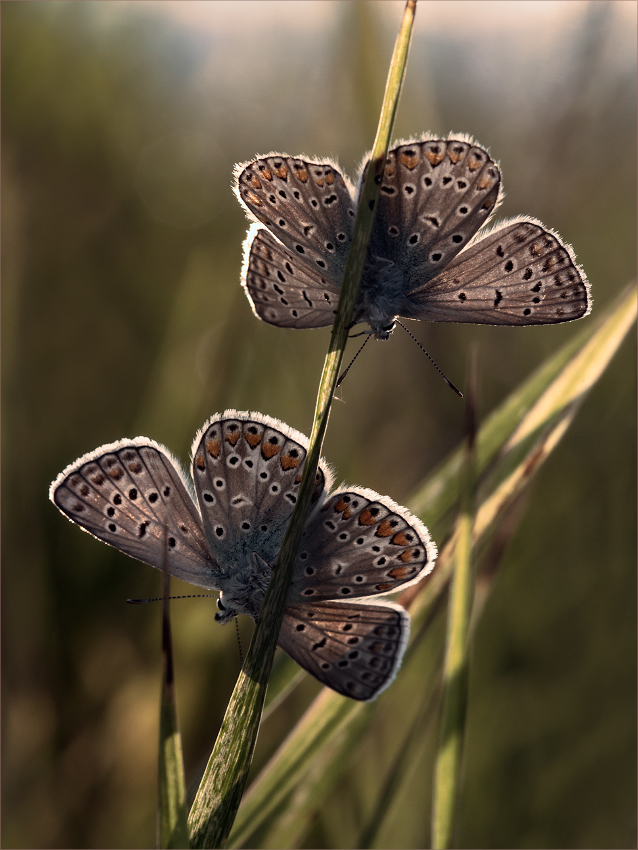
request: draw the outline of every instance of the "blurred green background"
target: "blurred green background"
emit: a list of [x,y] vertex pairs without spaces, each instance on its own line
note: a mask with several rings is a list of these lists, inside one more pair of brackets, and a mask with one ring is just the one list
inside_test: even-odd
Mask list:
[[[300,332],[272,328],[254,318],[238,283],[246,220],[229,187],[234,163],[271,151],[335,157],[350,176],[373,139],[388,64],[403,5],[399,2],[58,2],[2,3],[3,537],[3,847],[154,847],[160,606],[127,607],[125,598],[157,595],[160,574],[101,545],[63,518],[47,500],[48,484],[67,463],[104,442],[143,434],[165,444],[187,464],[192,437],[208,415],[228,407],[260,410],[308,433],[330,329]],[[538,480],[474,639],[460,847],[636,847],[635,344],[627,340]],[[636,4],[632,2],[449,2],[421,3],[395,136],[469,132],[501,162],[507,196],[497,218],[524,213],[536,216],[571,243],[592,284],[595,312],[604,307],[636,274]],[[400,328],[387,344],[371,344],[352,369],[333,411],[324,452],[342,480],[376,489],[403,504],[425,476],[463,436],[463,407]],[[210,750],[240,666],[235,631],[214,625],[211,599],[172,603],[177,683],[188,782],[195,781]],[[579,328],[575,326],[521,329],[411,323],[410,327],[452,380],[462,387],[469,348],[479,346],[483,416]],[[354,758],[345,779],[319,812],[305,847],[352,847],[402,730],[416,668],[389,690],[372,740]],[[428,847],[431,732],[381,833],[379,847]],[[318,689],[308,680],[262,728],[254,767],[261,767]]]

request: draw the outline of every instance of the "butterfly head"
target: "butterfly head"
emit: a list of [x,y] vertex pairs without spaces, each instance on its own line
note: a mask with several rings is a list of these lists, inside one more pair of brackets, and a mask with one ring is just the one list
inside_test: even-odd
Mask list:
[[245,612],[237,608],[226,600],[227,605],[222,600],[223,592],[217,600],[217,606],[218,610],[215,616],[215,621],[223,625],[226,624],[232,620],[239,614]]
[[371,321],[370,323],[374,336],[376,340],[384,341],[388,340],[395,327],[395,321],[388,322],[384,320],[376,322]]

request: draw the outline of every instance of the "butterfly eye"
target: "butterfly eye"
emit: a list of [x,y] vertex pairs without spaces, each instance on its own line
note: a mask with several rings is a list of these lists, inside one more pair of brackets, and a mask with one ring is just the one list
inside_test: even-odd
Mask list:
[[221,600],[219,597],[217,600],[217,607],[219,611],[224,611],[227,609],[226,608],[221,601]]

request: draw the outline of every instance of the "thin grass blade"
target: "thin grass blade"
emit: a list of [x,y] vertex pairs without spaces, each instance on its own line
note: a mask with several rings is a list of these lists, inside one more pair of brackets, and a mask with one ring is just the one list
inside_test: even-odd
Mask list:
[[[163,848],[188,848],[188,836],[184,770],[181,742],[177,717],[169,603],[169,581],[168,564],[165,563],[163,572],[162,645],[163,664],[159,732],[158,794],[158,847]],[[167,551],[167,544],[165,540],[165,554]]]
[[225,845],[244,791],[253,754],[276,644],[283,618],[288,590],[309,507],[324,436],[366,258],[380,189],[379,177],[383,170],[406,68],[416,5],[415,0],[408,1],[392,58],[377,134],[355,221],[352,243],[347,262],[333,330],[320,382],[313,426],[297,503],[287,530],[244,665],[233,693],[189,818],[192,845],[196,847],[221,847]]
[[[480,474],[491,463],[492,477],[483,488],[472,531],[474,545],[481,541],[504,511],[508,511],[525,490],[569,426],[580,403],[611,360],[636,318],[636,288],[631,285],[603,315],[552,357],[499,407],[481,427],[477,440],[476,473]],[[354,717],[360,707],[325,689],[317,698],[251,787],[240,809],[231,838],[233,846],[242,846],[256,830],[268,823],[280,802],[302,783],[317,752]],[[430,525],[444,526],[443,517],[458,497],[458,489],[452,492],[449,485],[452,475],[458,476],[461,447],[431,474],[409,507]],[[451,576],[456,535],[452,534],[440,550],[436,569],[425,585],[410,588],[397,600],[410,610],[414,633],[427,620]],[[511,441],[508,452],[502,451],[516,432],[525,433],[527,413],[534,417],[537,426],[529,432],[535,436],[525,456],[502,478],[502,471],[516,445]],[[546,427],[541,426],[540,410],[545,410]],[[556,386],[561,386],[563,395],[556,394]]]
[[449,603],[447,635],[443,674],[443,689],[438,748],[435,765],[432,824],[432,847],[446,848],[452,845],[458,800],[467,708],[467,697],[469,674],[469,628],[474,594],[472,529],[474,520],[476,485],[476,371],[475,357],[471,360],[467,412],[467,437],[461,485],[461,507],[457,526],[453,573]]

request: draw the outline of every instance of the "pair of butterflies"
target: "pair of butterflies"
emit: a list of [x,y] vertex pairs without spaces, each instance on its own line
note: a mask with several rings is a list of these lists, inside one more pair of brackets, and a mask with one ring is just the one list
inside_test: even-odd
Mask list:
[[[209,420],[193,442],[191,484],[167,449],[143,437],[105,445],[68,466],[51,485],[50,498],[63,513],[87,531],[125,553],[160,569],[166,560],[171,574],[198,586],[221,591],[217,621],[225,623],[241,612],[257,618],[297,496],[309,440],[283,423],[257,413],[228,411]],[[388,154],[371,241],[353,322],[367,322],[376,339],[388,339],[397,318],[514,325],[554,323],[579,318],[590,311],[589,286],[570,249],[557,235],[530,217],[509,220],[482,237],[479,232],[502,198],[500,169],[486,151],[467,137],[425,138],[399,144]],[[423,523],[388,498],[358,486],[329,492],[333,476],[324,461],[319,469],[278,644],[309,673],[342,695],[371,701],[389,685],[398,671],[409,633],[409,616],[400,606],[376,599],[422,579],[433,567],[437,551]],[[358,193],[334,164],[274,154],[237,167],[235,192],[253,220],[245,242],[242,283],[257,316],[280,327],[319,327],[333,323],[354,223]],[[360,169],[360,192],[369,158]]]

